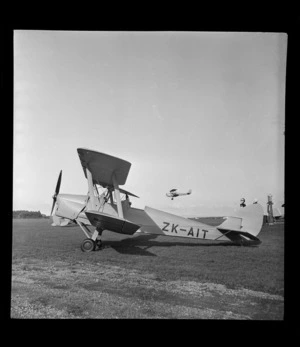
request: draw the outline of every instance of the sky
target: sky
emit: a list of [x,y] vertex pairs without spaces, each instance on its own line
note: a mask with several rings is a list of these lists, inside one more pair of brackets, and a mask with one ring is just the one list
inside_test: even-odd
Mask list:
[[[32,210],[49,215],[59,171],[63,171],[60,193],[87,194],[88,188],[76,148],[88,148],[127,160],[132,164],[126,184],[120,187],[139,195],[140,199],[132,198],[133,207],[142,208],[149,206],[184,216],[217,216],[229,214],[237,208],[243,196],[249,205],[256,197],[265,209],[268,195],[272,193],[274,204],[284,202],[284,147],[286,59],[288,36],[284,33],[226,32],[180,32],[56,31],[14,30],[14,113],[13,210]],[[171,200],[165,196],[172,187],[185,191],[192,188],[192,194]]]

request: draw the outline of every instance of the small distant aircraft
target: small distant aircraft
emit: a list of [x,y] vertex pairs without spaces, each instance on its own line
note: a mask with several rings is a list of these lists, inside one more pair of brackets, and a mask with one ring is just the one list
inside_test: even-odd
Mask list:
[[[125,184],[131,165],[128,161],[103,153],[83,148],[76,149],[88,184],[88,195],[59,194],[61,182],[62,172],[60,172],[53,197],[52,214],[55,206],[56,208],[54,216],[59,217],[57,224],[65,224],[67,220],[78,224],[86,237],[81,244],[82,251],[89,252],[101,248],[102,242],[100,238],[104,230],[128,235],[132,235],[137,232],[175,237],[193,238],[200,240],[230,241],[235,243],[256,245],[262,243],[257,237],[261,229],[263,221],[263,207],[258,204],[253,204],[237,211],[235,215],[227,218],[220,226],[210,226],[195,220],[185,218],[146,206],[144,209],[132,208],[129,196],[138,198],[138,196],[118,187]],[[105,191],[99,195],[98,186],[102,187]]]
[[189,195],[193,192],[192,191],[190,188],[187,192],[181,192],[177,189],[172,189],[167,193],[166,194],[167,197],[171,197],[171,201],[172,200],[176,197],[185,195]]

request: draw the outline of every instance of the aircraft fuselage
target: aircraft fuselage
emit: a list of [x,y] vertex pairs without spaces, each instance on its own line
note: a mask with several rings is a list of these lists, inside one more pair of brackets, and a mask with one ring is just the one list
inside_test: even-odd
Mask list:
[[[145,210],[132,207],[128,200],[121,201],[124,217],[124,219],[141,226],[139,231],[145,233],[169,236],[194,238],[199,239],[211,239],[230,240],[215,227],[189,219],[164,212],[148,207]],[[56,216],[70,219],[74,221],[78,221],[87,225],[92,226],[84,211],[91,210],[91,205],[90,201],[86,195],[59,194],[57,197],[57,208],[55,212]],[[96,211],[110,216],[118,218],[118,210],[117,205],[113,203],[105,202],[100,195],[100,198],[96,197]]]

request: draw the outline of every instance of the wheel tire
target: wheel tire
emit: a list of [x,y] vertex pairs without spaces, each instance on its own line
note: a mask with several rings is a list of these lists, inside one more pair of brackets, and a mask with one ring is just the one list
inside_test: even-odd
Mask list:
[[94,250],[95,248],[95,242],[91,239],[86,239],[82,242],[81,246],[81,250],[84,252],[90,252]]

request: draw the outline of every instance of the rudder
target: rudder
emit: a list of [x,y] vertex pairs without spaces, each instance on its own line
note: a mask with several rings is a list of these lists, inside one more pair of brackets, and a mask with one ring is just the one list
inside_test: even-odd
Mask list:
[[219,226],[216,228],[223,230],[230,230],[242,233],[248,233],[256,237],[260,232],[262,227],[263,221],[263,214],[264,214],[262,205],[257,204],[253,204],[240,209],[236,211],[235,215],[231,217],[227,217],[227,219]]

